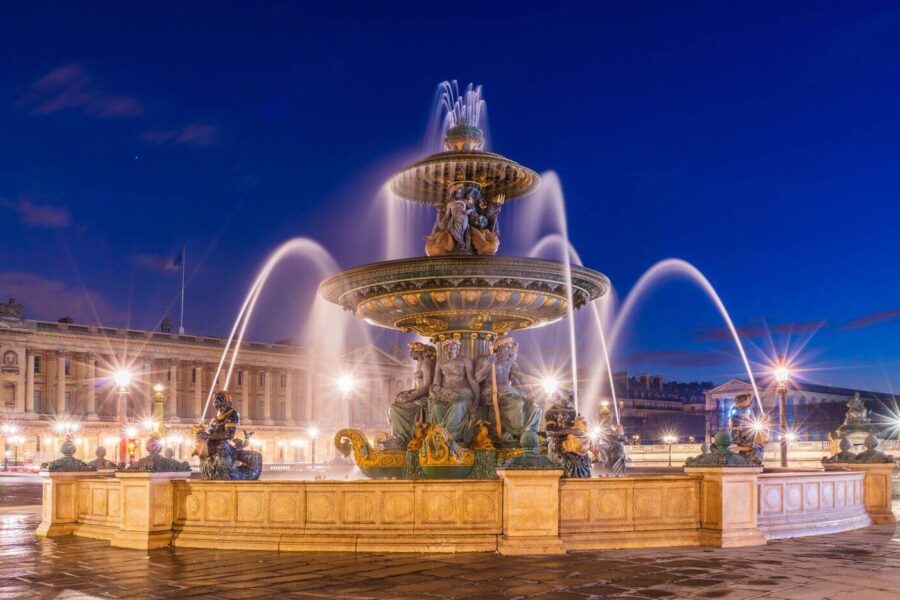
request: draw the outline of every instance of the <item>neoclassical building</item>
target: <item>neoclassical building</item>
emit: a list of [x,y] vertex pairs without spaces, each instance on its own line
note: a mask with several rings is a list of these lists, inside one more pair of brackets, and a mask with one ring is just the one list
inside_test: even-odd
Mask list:
[[[846,404],[854,394],[858,393],[872,414],[875,424],[883,422],[882,416],[896,405],[896,397],[890,394],[800,382],[789,382],[786,396],[786,414],[789,425],[801,441],[824,441],[827,435],[842,423],[847,410]],[[706,436],[711,436],[720,430],[726,429],[729,415],[737,395],[752,394],[753,390],[748,381],[733,379],[705,392]],[[773,423],[777,423],[777,391],[771,387],[759,387],[762,404],[766,411],[772,415]]]
[[[210,391],[222,388],[224,373],[214,382],[215,372],[227,340],[203,335],[179,335],[165,327],[160,332],[76,324],[64,319],[58,322],[25,319],[23,307],[12,300],[0,306],[0,423],[13,424],[27,441],[16,452],[27,463],[51,457],[60,440],[53,427],[57,422],[77,422],[80,453],[90,457],[97,445],[107,444],[122,431],[115,372],[126,368],[133,377],[125,395],[126,420],[137,427],[152,414],[153,386],[161,386],[166,436],[188,440],[191,426],[199,422]],[[245,427],[253,431],[256,444],[270,462],[309,461],[313,450],[309,430],[322,432],[315,441],[318,461],[333,457],[332,433],[340,427],[351,426],[374,432],[387,430],[387,408],[398,391],[412,387],[413,369],[406,356],[370,346],[356,348],[337,360],[326,360],[307,350],[292,344],[244,341],[229,387]],[[338,389],[341,376],[351,376],[354,386],[349,392]],[[189,445],[178,453],[189,454]]]

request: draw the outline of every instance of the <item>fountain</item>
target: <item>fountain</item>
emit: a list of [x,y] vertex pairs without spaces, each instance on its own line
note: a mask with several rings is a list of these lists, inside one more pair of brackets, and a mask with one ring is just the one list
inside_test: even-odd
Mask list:
[[[304,237],[286,241],[267,259],[246,297],[226,343],[214,377],[224,376],[223,388],[209,393],[204,413],[214,406],[213,419],[195,428],[195,452],[203,458],[200,479],[189,478],[188,465],[160,455],[159,439],[150,438],[147,459],[113,473],[101,455],[89,465],[74,457],[77,447],[70,439],[61,446],[63,457],[45,465],[43,512],[37,536],[79,535],[109,540],[114,547],[146,549],[170,546],[289,551],[388,552],[499,552],[505,554],[559,554],[572,550],[688,545],[727,547],[764,544],[770,539],[846,531],[875,523],[894,523],[889,492],[894,463],[870,434],[861,453],[850,452],[851,440],[844,438],[837,456],[823,461],[823,471],[763,470],[761,453],[768,427],[750,365],[730,316],[709,281],[691,264],[672,258],[656,264],[641,277],[605,338],[601,310],[610,310],[611,285],[605,275],[584,267],[568,239],[561,189],[555,175],[548,174],[535,211],[551,211],[546,221],[558,229],[538,239],[537,217],[523,219],[508,247],[524,244],[528,256],[498,256],[502,240],[499,217],[502,207],[531,195],[541,184],[541,176],[505,157],[485,150],[484,107],[479,88],[471,87],[460,97],[453,85],[442,85],[439,98],[446,115],[441,137],[444,148],[400,171],[383,186],[378,200],[389,226],[382,229],[386,260],[337,272],[337,263],[321,245]],[[334,434],[335,445],[368,478],[260,481],[263,454],[250,448],[251,431],[238,436],[241,419],[227,392],[248,324],[271,274],[289,255],[309,259],[321,281],[305,336],[314,342],[313,361],[344,381],[329,344],[343,345],[347,325],[371,325],[420,336],[407,344],[416,366],[413,387],[397,394],[389,410],[390,434],[370,441],[361,430],[344,427]],[[670,275],[685,276],[703,289],[726,322],[754,391],[739,398],[727,428],[679,473],[626,475],[625,439],[611,382],[612,407],[599,393],[603,375],[612,380],[610,357],[638,301],[657,279]],[[568,318],[568,341],[572,389],[557,389],[555,382],[537,380],[519,365],[516,332],[532,331]],[[578,392],[574,314],[585,306],[603,354],[588,385]],[[424,241],[424,257],[407,257],[420,215],[409,207],[431,207],[435,221]],[[854,398],[841,432],[863,434],[869,425],[864,405]],[[559,262],[536,257],[551,245],[559,249]],[[539,338],[533,345],[552,356],[557,346]],[[340,319],[338,305],[361,320]]]
[[399,394],[391,409],[391,436],[379,444],[371,445],[360,430],[343,429],[334,436],[338,449],[353,456],[365,474],[374,478],[401,476],[416,441],[411,435],[420,421],[428,427],[414,458],[426,477],[467,477],[476,471],[490,476],[491,469],[478,468],[475,457],[488,453],[484,443],[478,453],[470,449],[479,423],[486,423],[495,460],[502,462],[522,452],[521,437],[540,428],[543,399],[539,386],[517,367],[518,344],[510,333],[553,324],[608,292],[611,284],[603,274],[581,266],[535,258],[497,255],[502,241],[498,218],[503,206],[533,193],[541,183],[537,173],[501,155],[484,150],[485,135],[478,124],[484,101],[472,90],[446,102],[448,121],[443,140],[445,150],[428,156],[395,174],[389,184],[396,203],[402,200],[435,208],[433,230],[425,237],[424,257],[398,259],[351,268],[320,283],[320,295],[370,324],[420,335],[435,345],[436,364],[423,370],[420,346],[410,346],[417,363],[417,389]]

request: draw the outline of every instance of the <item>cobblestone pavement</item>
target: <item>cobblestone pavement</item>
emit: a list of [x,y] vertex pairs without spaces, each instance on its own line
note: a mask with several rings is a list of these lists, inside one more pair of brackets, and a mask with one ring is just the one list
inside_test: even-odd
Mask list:
[[768,598],[864,600],[897,599],[900,595],[900,535],[894,526],[877,526],[849,533],[773,542],[765,546],[743,549],[668,548],[641,550],[574,552],[561,557],[510,557],[488,554],[447,555],[286,553],[226,550],[162,549],[149,552],[111,548],[107,542],[69,536],[41,541],[32,534],[40,519],[31,507],[0,508],[0,598],[166,598],[205,597],[230,598],[285,597],[310,598],[544,598],[556,600],[596,598]]
[[36,475],[16,474],[4,474],[0,471],[0,507],[10,506],[33,505],[37,505],[41,504],[42,498],[42,489],[40,477]]

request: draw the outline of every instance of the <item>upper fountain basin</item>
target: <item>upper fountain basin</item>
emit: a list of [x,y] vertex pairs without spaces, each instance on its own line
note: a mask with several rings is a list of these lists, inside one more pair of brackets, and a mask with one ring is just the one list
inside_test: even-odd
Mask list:
[[394,194],[409,201],[442,207],[447,199],[449,189],[458,184],[471,183],[479,185],[485,196],[492,199],[501,196],[508,201],[528,195],[540,185],[540,178],[535,172],[501,155],[482,151],[465,151],[451,150],[432,155],[400,171],[391,179],[391,189]]
[[[464,334],[488,339],[515,330],[532,328],[557,321],[567,316],[568,302],[566,267],[562,263],[540,259],[498,256],[446,255],[388,261],[352,268],[321,282],[319,291],[322,296],[370,323],[407,332],[411,331],[433,339],[450,334]],[[571,298],[576,309],[605,294],[611,286],[606,276],[590,269],[572,265],[571,270]]]

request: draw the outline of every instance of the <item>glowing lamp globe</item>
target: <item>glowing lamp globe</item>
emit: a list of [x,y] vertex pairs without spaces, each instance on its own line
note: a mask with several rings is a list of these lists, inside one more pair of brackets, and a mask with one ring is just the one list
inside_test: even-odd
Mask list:
[[778,384],[783,384],[787,382],[789,378],[790,374],[789,369],[785,366],[782,365],[775,368],[773,372],[775,379]]
[[125,388],[129,386],[132,380],[132,376],[130,372],[121,368],[114,373],[113,378],[117,386],[121,388]]
[[542,380],[542,386],[544,391],[547,395],[551,395],[555,393],[558,388],[558,384],[557,380],[551,377],[547,377]]
[[341,393],[345,395],[350,394],[355,386],[355,383],[353,379],[350,375],[342,375],[338,381],[338,387]]

